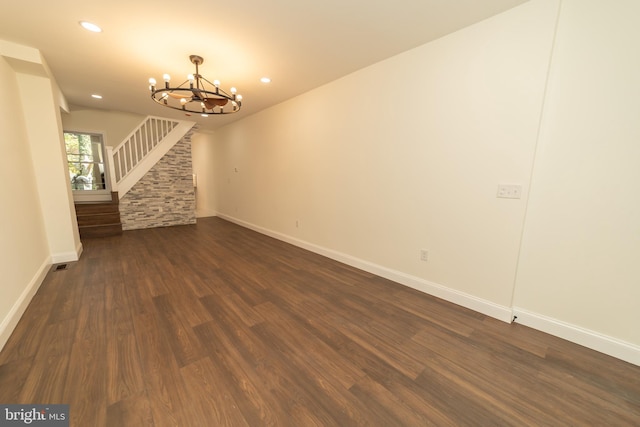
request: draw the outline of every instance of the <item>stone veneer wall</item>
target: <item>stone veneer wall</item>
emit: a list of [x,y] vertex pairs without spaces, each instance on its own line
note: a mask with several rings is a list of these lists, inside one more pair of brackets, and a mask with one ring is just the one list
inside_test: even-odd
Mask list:
[[196,223],[195,208],[195,192],[193,187],[191,147],[191,137],[195,129],[194,127],[120,200],[120,211],[123,230],[128,230],[190,224]]

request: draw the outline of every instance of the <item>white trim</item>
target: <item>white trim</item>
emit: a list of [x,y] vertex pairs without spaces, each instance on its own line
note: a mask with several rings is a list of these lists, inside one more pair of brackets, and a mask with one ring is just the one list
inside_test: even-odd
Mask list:
[[512,321],[513,314],[511,309],[460,291],[414,276],[382,266],[336,251],[313,244],[281,233],[266,229],[226,215],[218,213],[216,216],[266,235],[338,261],[428,294],[467,308],[508,323]]
[[107,166],[109,173],[109,179],[110,187],[111,191],[116,192],[118,191],[118,187],[113,159],[113,146],[105,146],[106,156],[105,161],[106,159]]
[[636,365],[640,366],[640,346],[635,345],[609,336],[568,323],[540,314],[531,312],[521,308],[513,307],[514,316],[517,316],[516,322],[558,337]]
[[73,194],[74,203],[93,202],[108,201],[112,200],[111,190],[72,190]]
[[30,282],[17,300],[13,305],[6,316],[0,324],[0,351],[4,347],[30,302],[44,280],[49,270],[50,265],[47,259],[45,260],[36,273]]
[[50,260],[51,264],[55,264],[67,262],[71,262],[79,260],[81,254],[83,250],[82,242],[76,248],[76,252],[67,252],[52,254]]

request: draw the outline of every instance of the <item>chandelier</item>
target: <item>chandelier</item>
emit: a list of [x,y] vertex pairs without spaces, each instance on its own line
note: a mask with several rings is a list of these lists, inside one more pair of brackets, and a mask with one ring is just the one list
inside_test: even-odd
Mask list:
[[199,66],[204,62],[203,58],[197,55],[190,55],[189,59],[195,66],[195,74],[189,74],[186,80],[178,86],[171,87],[169,74],[163,74],[164,87],[156,88],[156,81],[153,77],[149,79],[151,98],[157,103],[166,107],[190,113],[199,114],[206,117],[210,114],[230,114],[241,110],[242,101],[242,95],[236,93],[236,88],[230,88],[230,94],[220,88],[220,83],[217,79],[212,83],[199,74]]

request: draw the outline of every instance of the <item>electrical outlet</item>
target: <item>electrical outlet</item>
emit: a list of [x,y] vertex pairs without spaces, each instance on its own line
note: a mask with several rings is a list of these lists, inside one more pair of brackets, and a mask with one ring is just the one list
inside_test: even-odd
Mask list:
[[499,184],[498,186],[497,197],[499,198],[520,199],[522,194],[522,185]]
[[420,257],[421,261],[427,262],[428,260],[428,250],[424,249],[423,248],[420,252]]

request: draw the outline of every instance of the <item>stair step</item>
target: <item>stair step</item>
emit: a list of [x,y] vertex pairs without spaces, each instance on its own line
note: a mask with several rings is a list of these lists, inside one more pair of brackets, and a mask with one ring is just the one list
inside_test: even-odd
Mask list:
[[75,203],[77,221],[81,238],[100,237],[118,235],[122,234],[122,226],[120,218],[118,192],[111,192],[111,201],[87,202]]
[[79,215],[97,214],[104,213],[112,213],[119,212],[119,204],[110,202],[102,202],[100,203],[79,203],[75,204],[76,214]]
[[116,224],[107,224],[84,226],[79,226],[80,237],[83,238],[102,237],[113,236],[122,234],[122,226],[121,222]]
[[97,213],[91,214],[77,215],[77,222],[80,227],[85,226],[97,225],[114,224],[120,223],[120,216],[119,212],[107,212],[103,213]]

